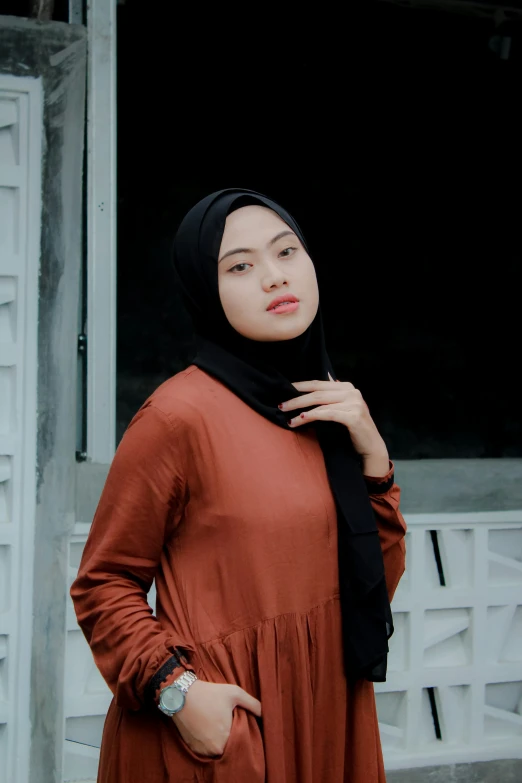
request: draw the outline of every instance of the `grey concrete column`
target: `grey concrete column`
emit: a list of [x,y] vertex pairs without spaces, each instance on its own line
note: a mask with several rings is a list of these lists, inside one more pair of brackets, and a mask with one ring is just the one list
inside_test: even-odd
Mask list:
[[66,629],[68,543],[75,519],[75,475],[77,326],[82,245],[82,176],[84,132],[86,60],[86,30],[82,27],[56,23],[43,23],[11,17],[0,17],[0,72],[14,76],[41,77],[44,91],[44,153],[42,187],[42,225],[39,294],[38,363],[37,507],[36,511],[31,682],[31,716],[32,732],[30,771],[30,783],[62,783],[64,664]]

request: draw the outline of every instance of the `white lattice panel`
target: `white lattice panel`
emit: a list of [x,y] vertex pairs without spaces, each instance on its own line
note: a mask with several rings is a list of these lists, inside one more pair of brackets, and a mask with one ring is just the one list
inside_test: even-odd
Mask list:
[[[73,604],[69,599],[67,622],[67,638],[65,680],[65,715],[64,782],[68,783],[74,781],[95,781],[97,774],[100,742],[106,713],[112,697],[109,690],[94,663],[91,652],[77,624]],[[70,543],[68,580],[70,588],[76,576],[90,525],[77,523]],[[151,607],[155,610],[155,589],[153,585],[148,597]]]
[[386,768],[397,769],[423,765],[522,757],[522,513],[513,512],[419,515],[408,516],[407,571],[398,589],[393,605],[396,629],[390,645],[389,677],[386,683],[375,687]]
[[28,749],[30,742],[29,707],[33,542],[36,489],[36,408],[38,285],[40,230],[42,107],[40,82],[31,79],[0,76],[0,783],[25,782],[28,777]]
[[[91,652],[77,624],[73,604],[69,599],[67,619],[67,639],[65,677],[65,710],[64,781],[96,780],[101,736],[105,717],[111,698],[110,692],[94,663]],[[70,587],[76,576],[90,525],[80,523],[75,525],[75,530],[70,545],[68,582]]]
[[[393,602],[395,633],[391,640],[388,680],[375,688],[386,769],[522,757],[522,511],[463,514],[407,515],[407,569]],[[91,654],[77,626],[71,605],[66,680],[75,682],[75,697],[66,705],[69,757],[66,750],[66,781],[78,780],[80,771],[94,781],[96,777],[98,746],[110,697],[94,666]],[[74,579],[89,525],[78,525],[71,546],[70,581]],[[437,532],[441,571],[438,567],[431,530]]]

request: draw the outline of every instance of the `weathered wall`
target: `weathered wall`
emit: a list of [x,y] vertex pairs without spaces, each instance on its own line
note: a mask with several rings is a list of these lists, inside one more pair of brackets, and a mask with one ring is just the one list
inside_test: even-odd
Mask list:
[[506,459],[437,459],[396,461],[396,477],[402,491],[402,509],[408,513],[437,513],[516,510],[522,508],[522,459],[514,458]]
[[41,76],[44,89],[44,159],[42,189],[43,202],[39,298],[38,379],[38,426],[37,449],[38,481],[35,543],[33,623],[31,681],[31,783],[61,783],[62,776],[63,730],[63,680],[67,594],[67,545],[75,519],[76,341],[81,256],[82,190],[86,56],[86,32],[84,28],[57,23],[39,23],[18,18],[0,17],[0,72],[17,76]]

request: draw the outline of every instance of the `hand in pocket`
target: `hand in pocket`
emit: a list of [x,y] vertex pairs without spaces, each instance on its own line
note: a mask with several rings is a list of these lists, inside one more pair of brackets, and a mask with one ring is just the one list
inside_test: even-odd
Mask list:
[[231,731],[234,708],[238,706],[250,710],[256,717],[261,717],[261,702],[237,685],[214,683],[198,680],[187,691],[185,704],[180,712],[171,717],[183,740],[193,752],[203,756],[213,757],[222,755]]

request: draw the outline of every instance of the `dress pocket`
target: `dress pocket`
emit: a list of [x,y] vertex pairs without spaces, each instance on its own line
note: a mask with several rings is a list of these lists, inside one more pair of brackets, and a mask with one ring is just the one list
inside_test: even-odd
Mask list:
[[194,760],[203,764],[211,764],[222,760],[233,744],[236,725],[238,721],[238,714],[239,708],[236,707],[233,712],[231,728],[229,736],[222,754],[215,756],[205,756],[198,753],[191,749],[182,736],[174,722],[174,729],[176,736],[185,752]]
[[[194,752],[183,739],[176,726],[171,726],[170,746],[173,740],[184,757],[184,767],[187,762],[198,772],[197,780],[207,783],[229,783],[233,780],[255,783],[265,783],[265,762],[263,741],[259,725],[254,715],[244,708],[236,707],[233,713],[231,730],[223,752],[220,756],[208,757]],[[174,748],[165,748],[167,772],[172,775],[179,766],[175,759],[176,753],[171,753]]]

